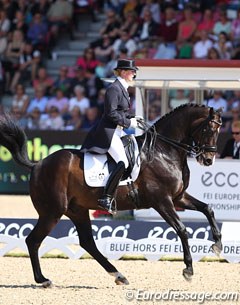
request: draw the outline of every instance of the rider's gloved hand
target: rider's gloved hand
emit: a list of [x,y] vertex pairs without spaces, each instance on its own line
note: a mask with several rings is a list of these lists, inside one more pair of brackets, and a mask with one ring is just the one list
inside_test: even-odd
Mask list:
[[144,118],[142,116],[138,115],[139,116],[135,116],[136,119],[140,121],[144,121]]
[[130,121],[131,121],[130,128],[137,128],[138,127],[138,123],[136,118],[134,117],[135,118],[131,118]]

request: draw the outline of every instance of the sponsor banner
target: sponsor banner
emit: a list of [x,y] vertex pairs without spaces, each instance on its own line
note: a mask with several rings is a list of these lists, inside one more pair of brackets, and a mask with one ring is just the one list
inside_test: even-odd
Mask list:
[[[80,148],[86,133],[78,131],[52,131],[50,130],[46,131],[25,131],[28,139],[27,143],[29,159],[36,162],[46,157],[50,154],[58,150],[66,148]],[[5,194],[28,194],[29,184],[28,186],[29,176],[29,171],[18,165],[13,161],[12,156],[8,150],[4,147],[0,145],[0,193]]]
[[[92,231],[94,239],[97,240],[110,237],[111,238],[119,237],[124,238],[128,238],[135,240],[146,238],[160,238],[177,241],[178,237],[174,229],[164,222],[143,222],[131,220],[127,221],[115,220],[106,221],[102,220],[92,220]],[[37,219],[12,219],[2,218],[0,221],[0,234],[11,236],[18,238],[23,238],[29,235],[29,234],[37,222]],[[208,240],[212,240],[212,234],[208,223],[194,223],[190,222],[185,224],[189,238],[196,238]],[[49,236],[56,238],[61,238],[67,236],[77,236],[77,232],[72,222],[66,219],[67,220],[61,220],[51,232]],[[220,230],[222,226],[220,222],[219,226]]]
[[[199,200],[208,204],[214,211],[217,221],[240,221],[240,162],[237,160],[229,160],[217,159],[213,165],[208,167],[202,166],[194,159],[189,158],[188,163],[190,170],[190,180],[187,192]],[[161,218],[155,210],[151,209],[147,210],[141,210],[133,212],[137,220],[156,220]],[[178,213],[181,219],[189,221],[193,220],[204,221],[206,220],[206,216],[199,212],[186,210],[184,211],[179,211]]]
[[[107,258],[116,260],[125,255],[140,255],[151,261],[159,260],[163,256],[183,257],[183,250],[181,242],[173,229],[163,222],[118,221],[97,221],[92,221],[92,232],[98,248]],[[52,250],[57,249],[71,259],[77,259],[83,256],[86,252],[79,244],[78,236],[75,228],[70,220],[61,220],[49,236],[45,238],[38,254],[42,256]],[[27,248],[25,242],[26,237],[36,224],[37,220],[33,219],[1,219],[0,224],[0,257],[17,248],[22,252],[27,252]],[[186,223],[186,227],[189,235],[189,244],[193,260],[197,261],[204,257],[215,256],[211,248],[213,243],[209,225],[206,223]],[[227,239],[230,237],[231,224],[219,224],[220,229],[224,227],[223,233],[223,251],[221,256],[230,262],[238,263],[240,260],[240,240]],[[237,225],[238,233],[240,228],[240,222]]]

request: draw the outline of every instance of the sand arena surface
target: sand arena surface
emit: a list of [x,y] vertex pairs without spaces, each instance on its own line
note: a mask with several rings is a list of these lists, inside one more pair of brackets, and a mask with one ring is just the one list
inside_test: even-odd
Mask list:
[[[182,271],[185,266],[183,262],[166,262],[160,261],[156,262],[152,262],[140,260],[134,261],[111,261],[125,277],[126,276],[130,284],[126,286],[119,286],[115,285],[113,276],[108,275],[105,271],[95,260],[89,259],[74,260],[64,259],[41,258],[40,261],[44,276],[52,280],[54,285],[52,288],[45,289],[35,284],[29,258],[5,257],[0,257],[1,274],[0,279],[0,304],[7,305],[26,305],[30,304],[37,305],[98,305],[153,304],[177,304],[181,305],[190,304],[209,304],[213,305],[228,304],[240,304],[240,264],[234,264],[218,262],[199,262],[193,264],[195,274],[191,282],[186,282],[182,276]],[[37,214],[34,209],[28,196],[0,196],[0,217],[12,218],[36,218]],[[239,294],[239,301],[228,301],[214,300],[202,302],[196,299],[196,292],[201,298],[203,292],[211,294],[224,292],[225,293],[234,292]],[[181,300],[176,302],[168,300],[160,301],[159,298],[160,293],[164,293],[165,298],[169,291],[173,293],[190,293],[191,300],[185,301]],[[143,295],[147,296],[152,293],[151,300],[144,300]],[[134,296],[131,301],[127,300],[127,295],[131,298]],[[136,300],[136,294],[140,299]],[[156,299],[153,298],[155,293]]]

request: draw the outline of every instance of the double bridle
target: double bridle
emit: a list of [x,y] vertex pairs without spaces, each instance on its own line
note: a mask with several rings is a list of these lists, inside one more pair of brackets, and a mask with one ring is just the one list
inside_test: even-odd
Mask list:
[[201,144],[201,141],[195,141],[194,136],[200,130],[202,130],[201,140],[202,140],[207,136],[213,132],[211,129],[210,125],[213,123],[220,127],[222,124],[221,119],[219,122],[213,118],[211,109],[209,116],[199,125],[193,130],[190,136],[194,144],[192,145],[184,143],[178,141],[165,136],[157,132],[154,125],[150,125],[143,120],[142,119],[138,120],[138,124],[139,128],[145,131],[145,138],[141,148],[141,152],[143,150],[146,144],[147,140],[147,136],[150,136],[150,141],[148,147],[148,152],[147,156],[149,162],[153,161],[154,157],[154,150],[157,137],[158,138],[167,143],[190,154],[194,157],[197,157],[204,153],[209,152],[216,152],[218,148],[214,145]]

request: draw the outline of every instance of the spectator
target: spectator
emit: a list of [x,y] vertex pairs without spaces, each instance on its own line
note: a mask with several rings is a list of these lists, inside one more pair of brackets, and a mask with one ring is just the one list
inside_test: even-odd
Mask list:
[[126,16],[128,12],[133,11],[135,12],[138,17],[141,14],[142,8],[144,4],[144,2],[142,1],[132,0],[128,0],[130,1],[126,1],[125,3],[122,11],[124,16]]
[[17,1],[7,0],[3,0],[1,1],[2,7],[2,8],[6,13],[6,15],[9,20],[13,20],[15,16],[15,14],[18,8],[18,4]]
[[33,46],[29,43],[25,43],[23,53],[20,57],[20,61],[19,59],[20,64],[19,68],[15,73],[13,79],[11,83],[10,90],[13,91],[15,86],[19,81],[21,78],[21,82],[31,81],[32,82],[36,77],[38,68],[41,63],[41,55],[40,51],[37,50],[33,51]]
[[30,23],[29,28],[27,32],[27,38],[33,46],[34,49],[38,49],[45,50],[43,49],[47,47],[47,38],[48,28],[46,22],[43,21],[42,16],[40,13],[36,13],[33,18],[32,22]]
[[175,96],[170,99],[169,104],[170,108],[173,109],[179,106],[184,104],[189,103],[189,97],[188,99],[187,95],[184,90],[180,89],[179,89],[177,90],[176,91],[176,92]]
[[212,98],[208,100],[207,105],[208,107],[212,107],[216,110],[222,108],[223,112],[227,112],[228,108],[227,100],[222,96],[222,91],[216,90],[215,90]]
[[68,130],[79,130],[82,124],[82,116],[80,108],[76,106],[74,106],[70,112],[70,116],[68,120],[66,122],[65,129]]
[[48,0],[39,0],[39,1],[34,3],[32,7],[31,12],[33,16],[37,13],[41,14],[42,18],[43,16],[44,21],[47,21],[47,16],[46,18],[49,8],[50,8],[50,4]]
[[142,22],[140,23],[136,32],[135,39],[140,45],[138,46],[141,47],[143,42],[146,41],[152,40],[156,38],[157,32],[158,24],[153,20],[151,11],[149,10],[145,10]]
[[213,45],[216,50],[217,50],[220,56],[220,59],[231,59],[232,52],[233,46],[232,48],[232,44],[228,39],[228,37],[226,33],[224,32],[220,32],[218,41]]
[[156,59],[172,59],[176,58],[177,55],[176,42],[178,31],[178,23],[176,19],[176,14],[173,8],[168,6],[165,10],[164,17],[160,26],[160,40],[153,58]]
[[208,32],[205,30],[201,30],[200,33],[200,40],[195,43],[194,42],[193,49],[193,58],[198,59],[206,59],[208,55],[208,51],[213,45],[212,41],[209,39],[208,38]]
[[39,130],[40,128],[41,111],[40,110],[37,106],[36,108],[31,109],[31,110],[28,115],[27,129],[34,130]]
[[77,85],[76,87],[75,85],[74,92],[75,96],[72,97],[69,101],[69,111],[73,111],[71,110],[75,107],[77,107],[79,108],[82,115],[85,114],[86,109],[90,107],[90,103],[89,99],[85,96],[85,90],[83,86]]
[[10,29],[10,21],[7,17],[6,11],[4,9],[0,9],[0,57],[3,55],[7,48],[7,43],[8,41],[7,36]]
[[133,56],[133,53],[137,50],[137,46],[134,40],[129,35],[127,30],[120,32],[120,37],[117,39],[115,41],[112,46],[112,47],[117,57],[122,49],[127,49],[127,55],[129,58]]
[[215,39],[217,40],[219,35],[221,32],[225,32],[228,36],[231,32],[231,22],[227,19],[227,15],[226,11],[221,11],[219,15],[219,20],[215,22],[213,29],[213,34],[215,35]]
[[44,87],[40,86],[34,90],[34,96],[30,102],[30,104],[28,108],[27,109],[27,113],[29,114],[33,113],[31,112],[37,108],[40,112],[40,113],[44,113],[47,105],[48,99],[45,95],[45,92]]
[[31,22],[32,18],[31,9],[33,5],[33,1],[21,0],[16,1],[19,3],[17,3],[18,7],[18,10],[22,12],[25,17],[25,20],[28,25]]
[[160,110],[157,106],[153,104],[154,105],[150,105],[148,113],[147,123],[151,125],[153,125],[156,121],[160,119]]
[[112,53],[113,51],[113,47],[110,39],[108,35],[106,34],[104,35],[103,36],[102,43],[94,49],[95,55],[96,60],[101,62],[102,63],[106,64],[111,58]]
[[99,90],[97,98],[95,102],[91,104],[93,105],[91,106],[95,106],[98,107],[99,113],[99,115],[103,114],[104,109],[104,105],[105,97],[106,90],[105,88],[101,88],[103,89]]
[[232,138],[227,141],[225,145],[221,154],[220,153],[220,158],[236,159],[240,159],[240,121],[234,121],[231,126]]
[[235,90],[232,92],[233,94],[231,97],[230,105],[232,106],[229,106],[233,109],[239,109],[240,111],[240,90]]
[[23,115],[25,115],[28,107],[29,105],[29,96],[25,93],[25,89],[23,85],[19,83],[20,84],[17,84],[15,91],[15,93],[12,100],[11,109],[13,111],[18,111]]
[[91,108],[87,108],[85,113],[83,117],[83,122],[81,128],[82,129],[88,131],[95,125],[96,125],[99,120],[99,115],[98,108],[96,107],[89,107]]
[[152,15],[153,20],[158,24],[160,24],[161,20],[161,14],[159,1],[153,0],[146,0],[145,3],[142,8],[140,16],[143,20],[145,11],[150,11]]
[[85,74],[87,79],[86,88],[86,96],[92,101],[96,99],[99,91],[100,90],[104,87],[103,82],[99,77],[95,74],[93,69],[87,69]]
[[233,44],[234,48],[239,47],[240,47],[240,9],[238,9],[237,14],[237,18],[232,21],[231,23],[231,27],[230,38]]
[[119,31],[118,35],[119,35],[121,31],[128,31],[129,37],[134,38],[135,35],[139,25],[139,21],[137,15],[135,11],[129,11],[125,14],[124,15],[124,20],[121,25],[119,29]]
[[20,127],[24,129],[26,129],[28,125],[28,120],[25,116],[21,111],[22,110],[15,108],[17,109],[13,108],[11,110],[11,115],[13,118],[16,124]]
[[51,3],[50,7],[47,13],[47,16],[49,24],[51,35],[52,35],[51,40],[57,38],[59,33],[59,29],[69,28],[70,25],[71,27],[71,21],[73,14],[73,7],[71,3],[69,1],[65,0],[55,0],[57,1]]
[[94,48],[100,45],[101,45],[103,35],[108,35],[111,40],[111,43],[113,43],[118,36],[118,32],[121,25],[117,15],[114,10],[109,9],[106,13],[106,17],[105,22],[103,26],[100,30],[99,33],[101,38],[94,41],[90,44],[92,48]]
[[19,11],[16,11],[14,20],[12,21],[11,28],[11,33],[12,33],[16,30],[20,30],[23,34],[25,39],[26,39],[27,29],[28,31],[28,26],[26,22],[25,21],[25,16],[22,11],[18,10]]
[[216,22],[214,22],[212,10],[208,8],[207,10],[206,8],[203,14],[203,17],[200,23],[198,24],[197,28],[196,37],[199,37],[200,32],[204,30],[205,32],[206,30],[207,34],[211,34],[213,30],[214,24]]
[[43,130],[58,130],[63,129],[64,125],[64,121],[62,117],[58,107],[54,106],[51,106],[48,112],[48,115],[46,116],[41,116],[40,119],[39,124],[39,128]]
[[197,28],[197,24],[193,17],[192,10],[191,8],[185,8],[184,11],[184,20],[179,23],[177,39],[177,45],[179,53],[178,57],[181,58],[191,58],[192,56],[192,48],[193,38],[195,34],[195,32]]
[[238,107],[234,107],[230,110],[231,114],[231,117],[225,122],[224,126],[221,127],[221,132],[231,132],[231,127],[233,123],[240,120],[240,108]]
[[54,81],[54,79],[48,75],[47,69],[44,67],[40,67],[37,72],[37,76],[36,77],[33,81],[33,86],[35,90],[39,85],[40,85],[44,87],[45,93],[47,96],[50,95],[50,89],[52,88]]
[[69,104],[69,100],[65,95],[64,90],[60,88],[57,88],[54,96],[50,98],[49,99],[47,103],[45,111],[46,111],[48,114],[52,107],[53,107],[57,108],[60,114],[63,115],[67,113],[68,112]]
[[57,88],[60,88],[64,90],[67,97],[68,96],[70,95],[71,83],[71,78],[68,77],[68,68],[66,65],[62,65],[59,70],[59,73],[56,80],[55,80],[53,85],[51,89],[51,94],[55,94],[54,93]]
[[115,10],[108,10],[106,13],[106,18],[105,23],[101,29],[100,30],[100,34],[101,36],[105,34],[107,34],[113,42],[117,38],[118,34],[118,29],[120,28],[121,24],[118,18],[118,15],[113,11]]
[[208,50],[207,59],[209,59],[213,60],[220,59],[220,55],[217,49],[213,47],[212,47]]
[[71,80],[71,87],[70,92],[72,92],[74,91],[74,87],[78,85],[79,85],[85,88],[86,90],[87,79],[85,75],[85,69],[83,69],[80,65],[79,67],[75,67],[74,72],[75,70],[75,75]]
[[174,48],[176,43],[178,32],[178,23],[176,18],[176,14],[175,10],[171,7],[167,7],[164,14],[164,18],[160,26],[160,36],[163,41],[163,43],[172,44],[174,44]]
[[20,58],[22,55],[24,51],[25,43],[23,33],[19,30],[15,30],[13,33],[12,39],[8,44],[7,48],[3,62],[3,65],[5,73],[5,81],[6,79],[5,88],[6,92],[10,91],[10,86],[11,80],[13,77],[14,73],[19,67],[20,62]]
[[77,67],[81,67],[86,70],[86,69],[91,68],[89,69],[94,69],[99,65],[99,61],[97,60],[96,60],[95,56],[94,49],[90,48],[86,48],[84,51],[83,56],[78,57],[76,63]]

